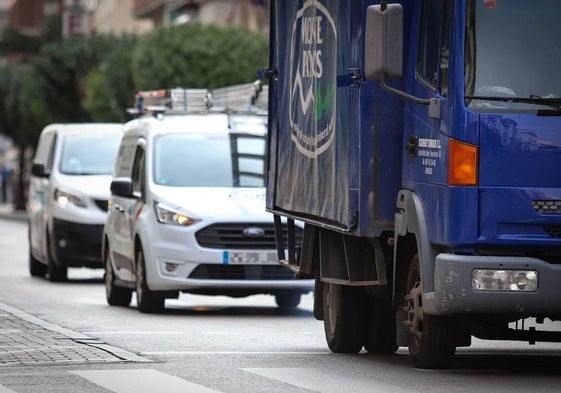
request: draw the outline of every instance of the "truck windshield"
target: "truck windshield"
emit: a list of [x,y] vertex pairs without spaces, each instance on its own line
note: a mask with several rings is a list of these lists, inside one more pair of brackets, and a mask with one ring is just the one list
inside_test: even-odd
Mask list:
[[156,184],[174,187],[265,187],[265,155],[266,141],[264,135],[247,133],[225,134],[184,134],[170,133],[159,137],[155,140],[153,162],[154,174],[153,179]]
[[561,24],[558,19],[561,14],[561,0],[507,0],[468,0],[466,32],[465,81],[466,102],[472,109],[504,109],[508,111],[535,111],[541,109],[549,109],[560,101],[561,95],[561,42],[558,38],[561,34]]

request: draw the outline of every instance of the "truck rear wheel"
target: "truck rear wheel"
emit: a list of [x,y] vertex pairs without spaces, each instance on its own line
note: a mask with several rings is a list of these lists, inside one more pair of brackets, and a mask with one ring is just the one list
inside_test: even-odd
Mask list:
[[362,349],[364,342],[365,320],[365,306],[366,294],[363,288],[329,283],[323,283],[323,309],[324,327],[327,343],[331,351],[335,353],[354,353],[358,352]]
[[455,345],[453,327],[446,318],[442,317],[424,314],[423,309],[421,277],[420,274],[420,262],[417,253],[413,258],[408,272],[407,291],[405,302],[407,310],[407,317],[409,352],[415,368],[443,368],[448,367],[455,353]]
[[389,302],[384,301],[377,299],[371,299],[369,309],[369,321],[366,334],[366,338],[365,349],[370,353],[386,354],[395,353],[398,348],[396,341],[396,321],[395,314]]

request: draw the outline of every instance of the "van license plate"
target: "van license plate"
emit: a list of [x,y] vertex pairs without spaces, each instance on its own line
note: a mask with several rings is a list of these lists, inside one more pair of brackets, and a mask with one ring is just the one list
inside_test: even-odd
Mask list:
[[223,251],[223,264],[265,264],[278,264],[277,254],[276,251],[260,252],[235,252]]

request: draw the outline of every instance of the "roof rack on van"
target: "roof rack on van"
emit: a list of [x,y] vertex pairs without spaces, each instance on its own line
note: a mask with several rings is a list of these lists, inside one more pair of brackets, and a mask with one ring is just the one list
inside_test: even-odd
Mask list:
[[192,89],[180,88],[140,91],[135,97],[135,107],[127,111],[131,114],[136,115],[166,113],[177,114],[215,112],[240,113],[266,113],[268,102],[268,87],[259,80],[255,82],[225,87],[212,90],[208,89]]

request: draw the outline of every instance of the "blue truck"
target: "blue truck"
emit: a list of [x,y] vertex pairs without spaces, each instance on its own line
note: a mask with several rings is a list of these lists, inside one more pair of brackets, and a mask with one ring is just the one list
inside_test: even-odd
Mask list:
[[[407,346],[414,366],[424,368],[448,367],[458,347],[470,346],[472,337],[487,339],[561,342],[561,332],[544,329],[542,324],[561,319],[561,97],[561,23],[561,3],[557,0],[406,0],[393,2],[362,0],[272,0],[270,18],[270,63],[264,74],[269,80],[269,138],[267,209],[275,215],[279,260],[302,277],[315,278],[314,316],[324,322],[327,345],[334,352],[394,353],[399,346]],[[305,223],[302,234],[294,221]],[[289,233],[281,232],[286,221]]]

